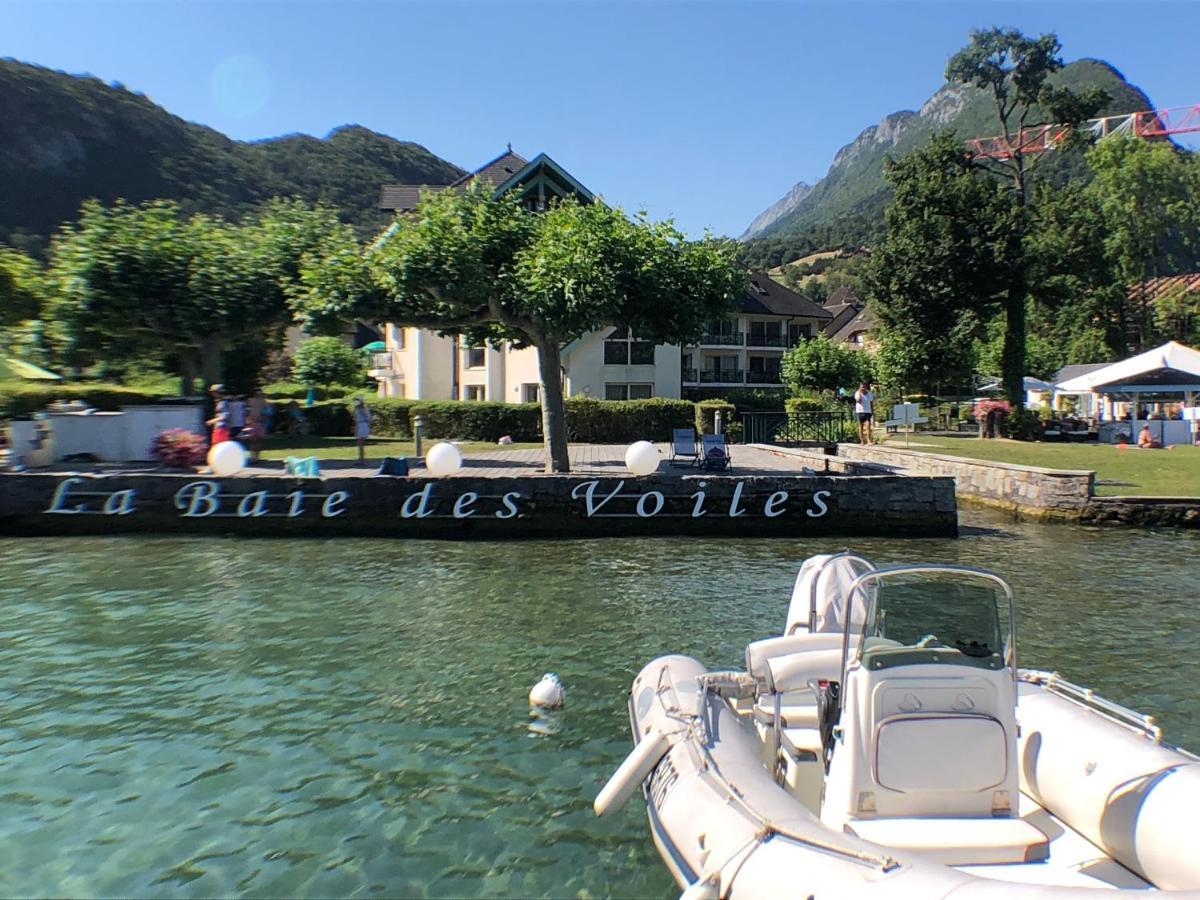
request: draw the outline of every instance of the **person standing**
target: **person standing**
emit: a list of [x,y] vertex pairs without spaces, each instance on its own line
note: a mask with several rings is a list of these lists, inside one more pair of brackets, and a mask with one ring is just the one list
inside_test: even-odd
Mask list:
[[238,440],[246,422],[247,405],[243,395],[234,395],[229,402],[229,428],[231,440]]
[[211,445],[213,446],[230,440],[229,403],[225,396],[223,384],[212,384],[209,389],[209,394],[214,404],[214,415],[206,423],[211,429]]
[[869,445],[872,441],[873,395],[870,382],[862,382],[854,395],[855,409],[858,420],[860,443]]
[[354,430],[358,451],[358,460],[359,464],[365,463],[365,446],[370,434],[372,419],[371,414],[361,397],[355,397],[353,409]]

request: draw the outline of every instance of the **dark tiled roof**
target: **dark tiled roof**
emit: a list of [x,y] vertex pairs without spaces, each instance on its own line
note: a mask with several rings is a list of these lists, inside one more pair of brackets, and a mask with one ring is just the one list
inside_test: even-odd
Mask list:
[[840,342],[847,342],[855,333],[873,330],[876,324],[873,316],[866,307],[858,307],[853,315],[843,320],[842,324],[835,329],[827,328],[825,332],[832,340]]
[[451,187],[464,187],[473,181],[478,180],[487,185],[495,186],[503,183],[526,165],[528,161],[514,152],[509,148],[506,152],[472,172],[452,183]]
[[1105,367],[1112,363],[1093,363],[1091,364],[1078,364],[1066,365],[1055,372],[1051,379],[1052,383],[1058,384]]
[[1147,300],[1152,302],[1160,296],[1177,292],[1182,294],[1200,291],[1200,273],[1188,273],[1179,275],[1158,277],[1130,284],[1128,290],[1128,297],[1139,300],[1144,296]]
[[737,301],[736,305],[740,311],[753,314],[770,314],[796,317],[800,316],[827,320],[833,316],[829,311],[785,287],[772,279],[764,272],[750,272],[748,278],[748,289],[744,297]]
[[467,174],[449,185],[386,184],[381,187],[379,208],[385,210],[408,211],[415,208],[422,192],[451,189],[462,190],[476,179],[488,186],[496,186],[506,181],[527,164],[526,160],[510,149],[473,172]]

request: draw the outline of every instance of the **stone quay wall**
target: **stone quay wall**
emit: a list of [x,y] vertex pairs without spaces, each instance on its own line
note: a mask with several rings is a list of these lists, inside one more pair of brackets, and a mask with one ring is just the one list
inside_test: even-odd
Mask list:
[[1077,518],[1092,499],[1095,474],[1089,471],[1059,470],[974,460],[876,445],[842,444],[837,445],[836,456],[823,459],[819,453],[808,450],[779,450],[809,460],[807,464],[818,470],[824,461],[829,471],[861,475],[869,472],[904,474],[915,476],[953,478],[959,497],[1040,518]]
[[501,477],[330,477],[309,479],[275,476],[215,478],[190,474],[72,474],[0,473],[0,532],[14,536],[130,532],[293,536],[370,535],[418,538],[466,538],[585,537],[643,535],[736,536],[956,536],[957,510],[952,479],[874,474],[860,478],[831,475],[597,477],[584,475]]

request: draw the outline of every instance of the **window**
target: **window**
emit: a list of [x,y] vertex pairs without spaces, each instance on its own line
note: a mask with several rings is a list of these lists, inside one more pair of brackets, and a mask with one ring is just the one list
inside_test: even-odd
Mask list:
[[467,385],[465,388],[465,397],[466,401],[481,402],[485,400],[485,385]]
[[529,403],[536,403],[540,402],[540,385],[536,383],[527,383],[522,386],[521,396],[522,402]]
[[654,365],[654,343],[647,341],[642,341],[633,337],[628,328],[615,328],[604,341],[604,364],[609,365]]
[[650,383],[605,383],[605,400],[639,400],[652,398],[654,394],[654,385]]
[[485,366],[485,350],[483,346],[477,347],[468,347],[465,352],[466,361],[464,366],[469,369],[482,368]]
[[788,329],[789,345],[794,347],[802,341],[811,338],[811,324],[805,323],[806,324],[789,323]]
[[635,340],[630,343],[630,364],[635,365],[654,365],[654,344],[647,341],[639,341]]
[[749,324],[750,344],[756,346],[779,346],[782,342],[782,330],[780,321],[754,321]]

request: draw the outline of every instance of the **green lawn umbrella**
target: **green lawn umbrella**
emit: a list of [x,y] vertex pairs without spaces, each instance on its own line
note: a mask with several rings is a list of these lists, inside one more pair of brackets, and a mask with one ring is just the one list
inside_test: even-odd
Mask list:
[[363,346],[359,349],[363,351],[372,352],[383,351],[387,349],[385,342],[381,341],[373,341]]

